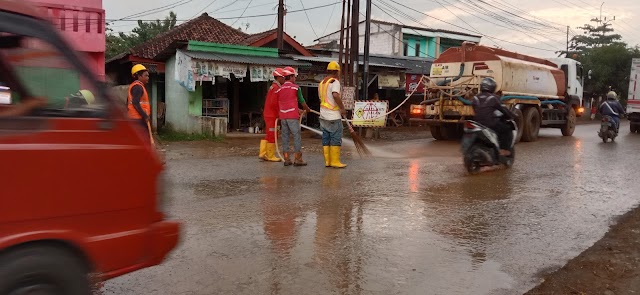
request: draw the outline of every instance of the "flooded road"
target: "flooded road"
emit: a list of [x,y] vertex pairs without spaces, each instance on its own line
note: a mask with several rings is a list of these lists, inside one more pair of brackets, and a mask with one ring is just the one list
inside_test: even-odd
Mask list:
[[539,142],[518,144],[515,167],[474,176],[466,176],[457,143],[420,140],[397,142],[373,148],[375,154],[383,156],[369,159],[345,158],[348,168],[341,170],[324,168],[321,154],[306,154],[309,167],[283,167],[281,163],[262,163],[253,157],[193,158],[167,161],[167,172],[172,200],[166,205],[170,215],[185,222],[181,244],[162,265],[109,281],[103,290],[105,294],[522,294],[539,283],[540,274],[557,269],[601,238],[614,218],[640,203],[636,164],[639,160],[640,135],[629,135],[627,122],[615,143],[604,144],[597,136],[597,125],[578,126],[574,137],[562,137],[557,129],[542,130]]

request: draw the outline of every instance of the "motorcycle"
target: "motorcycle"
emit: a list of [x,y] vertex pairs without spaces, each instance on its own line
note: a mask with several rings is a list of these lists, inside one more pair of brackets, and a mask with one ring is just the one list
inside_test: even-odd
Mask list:
[[610,138],[613,143],[618,134],[618,131],[615,122],[611,116],[608,116],[604,115],[601,121],[601,125],[600,129],[598,133],[599,137],[604,141],[602,142],[607,143]]
[[464,163],[465,167],[470,174],[477,174],[482,167],[499,165],[503,165],[509,168],[513,165],[515,158],[515,151],[514,147],[518,130],[517,125],[514,120],[506,120],[507,123],[511,125],[514,133],[513,140],[509,149],[511,153],[509,156],[500,156],[500,147],[497,133],[489,128],[474,121],[466,121],[464,127],[464,133],[462,141],[462,152],[464,156]]

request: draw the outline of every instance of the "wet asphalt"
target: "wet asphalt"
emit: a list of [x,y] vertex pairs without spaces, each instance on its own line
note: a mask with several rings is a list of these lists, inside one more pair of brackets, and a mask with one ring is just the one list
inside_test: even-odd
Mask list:
[[638,172],[640,134],[630,134],[626,123],[615,143],[604,144],[596,134],[599,125],[579,125],[573,137],[562,137],[558,129],[543,129],[538,142],[517,144],[515,167],[470,176],[464,171],[458,143],[417,140],[389,143],[371,148],[378,157],[361,159],[356,156],[343,158],[349,167],[341,170],[325,168],[320,154],[306,154],[309,167],[283,167],[281,163],[261,163],[254,157],[196,158],[167,161],[167,175],[171,200],[166,205],[169,215],[185,222],[181,243],[163,264],[109,281],[103,289],[106,294],[522,294],[539,283],[541,275],[557,269],[601,238],[617,217],[640,203]]

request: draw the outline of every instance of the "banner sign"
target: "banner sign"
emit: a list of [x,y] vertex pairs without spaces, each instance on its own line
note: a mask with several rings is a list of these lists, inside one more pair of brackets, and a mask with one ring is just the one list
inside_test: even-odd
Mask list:
[[359,100],[355,102],[353,113],[353,126],[360,127],[385,127],[387,118],[386,114],[388,110],[389,102],[387,101],[371,101],[373,100],[361,101]]
[[424,83],[419,83],[422,77],[422,74],[406,74],[405,92],[407,96],[408,95],[411,94],[417,87],[417,89],[414,94],[424,94],[425,90],[424,87]]

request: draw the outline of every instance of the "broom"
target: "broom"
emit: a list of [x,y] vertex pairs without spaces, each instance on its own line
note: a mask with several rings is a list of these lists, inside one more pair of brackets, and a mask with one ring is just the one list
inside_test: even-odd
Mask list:
[[[344,116],[343,119],[346,123],[355,146],[358,153],[361,157],[366,155],[367,156],[371,155],[371,153],[360,136],[356,133],[348,119]],[[314,113],[318,115],[322,115],[318,111],[312,110],[312,113]]]
[[149,121],[146,122],[150,138],[151,145],[155,147],[156,146],[155,141],[153,137],[152,131],[151,128]]
[[353,141],[355,146],[358,153],[361,157],[364,155],[368,156],[372,154],[371,153],[360,136],[356,133],[351,124],[346,118],[347,117],[343,117],[347,125],[351,135]]

